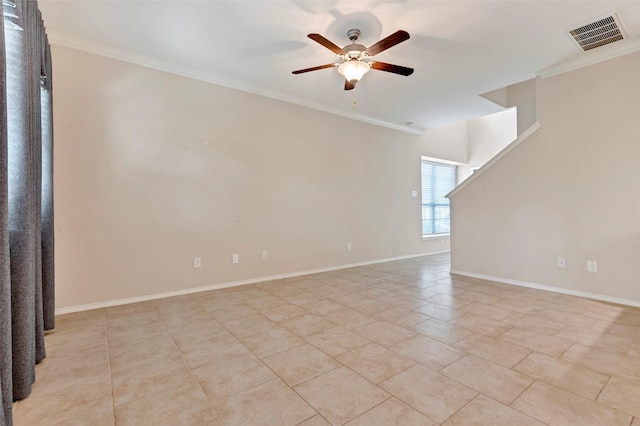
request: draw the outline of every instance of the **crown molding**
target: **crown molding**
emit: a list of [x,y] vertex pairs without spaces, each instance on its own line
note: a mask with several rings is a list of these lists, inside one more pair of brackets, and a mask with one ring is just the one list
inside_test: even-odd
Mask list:
[[206,72],[179,67],[169,63],[155,60],[142,55],[137,55],[118,49],[111,48],[104,45],[88,41],[57,32],[48,32],[48,39],[50,43],[126,62],[161,71],[249,93],[286,102],[374,125],[416,135],[423,134],[421,130],[399,125],[371,117],[342,110],[320,103],[253,85],[236,80]]
[[537,72],[537,76],[543,78],[551,77],[591,65],[632,53],[640,51],[640,39],[616,45],[610,45],[600,50],[594,50],[583,54],[579,56],[543,69]]

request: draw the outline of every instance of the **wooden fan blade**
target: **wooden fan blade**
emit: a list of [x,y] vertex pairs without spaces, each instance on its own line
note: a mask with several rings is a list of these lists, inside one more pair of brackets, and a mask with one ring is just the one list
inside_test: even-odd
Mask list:
[[384,71],[393,73],[405,76],[411,75],[415,69],[402,66],[391,64],[380,62],[372,62],[370,65],[372,69]]
[[292,71],[293,74],[299,74],[317,70],[335,67],[338,64],[327,64],[313,67],[309,68]]
[[345,52],[344,50],[327,39],[323,36],[315,33],[310,33],[312,34],[308,34],[308,37],[313,40],[337,54],[340,55],[344,54]]
[[351,90],[355,88],[355,84],[354,84],[349,81],[345,80],[345,83],[344,90]]
[[405,30],[400,30],[379,41],[366,49],[366,53],[371,56],[373,56],[402,42],[407,40],[411,37]]

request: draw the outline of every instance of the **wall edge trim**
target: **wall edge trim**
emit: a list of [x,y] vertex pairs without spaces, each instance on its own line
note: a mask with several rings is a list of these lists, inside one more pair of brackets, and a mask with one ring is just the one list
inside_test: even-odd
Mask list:
[[540,128],[540,123],[536,121],[512,142],[474,173],[448,193],[446,197],[450,199],[485,172],[497,162],[515,148],[532,134]]
[[506,284],[552,292],[562,294],[575,296],[627,306],[640,307],[640,300],[637,301],[632,299],[621,298],[603,295],[595,293],[586,292],[559,287],[540,284],[487,275],[452,269],[451,268],[450,273],[463,276],[498,282]]
[[134,297],[74,306],[56,309],[55,316],[71,313],[91,310],[148,301],[215,290],[281,279],[298,277],[302,276],[351,268],[356,267],[426,256],[450,252],[448,250],[400,256],[395,257],[378,259],[334,266],[267,276],[216,284],[173,291]]
[[595,50],[577,57],[558,64],[552,65],[537,72],[536,75],[542,78],[547,78],[568,72],[591,65],[639,51],[640,51],[640,39],[617,45],[610,45],[608,49],[599,51]]
[[350,119],[415,135],[421,135],[424,131],[381,120],[371,117],[342,110],[326,105],[283,93],[244,83],[240,81],[198,70],[193,70],[173,65],[167,62],[160,61],[105,46],[100,44],[84,40],[58,32],[48,32],[48,38],[51,44],[69,48],[130,63],[152,69],[177,75],[269,98],[301,106]]

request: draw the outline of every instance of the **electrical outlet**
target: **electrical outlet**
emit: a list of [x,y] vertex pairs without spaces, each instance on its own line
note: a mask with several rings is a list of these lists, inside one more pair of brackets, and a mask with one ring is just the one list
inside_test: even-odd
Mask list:
[[239,254],[235,253],[233,254],[232,255],[232,263],[234,264],[238,264],[239,262]]
[[350,242],[348,243],[347,244],[347,250],[350,251],[352,250],[352,246]]
[[588,260],[587,263],[587,271],[590,272],[597,272],[597,261],[595,260]]
[[201,266],[201,257],[194,257],[193,260],[193,267],[196,268],[200,268]]
[[557,257],[557,267],[560,268],[566,268],[566,259],[563,257]]
[[267,251],[262,251],[261,254],[261,259],[263,260],[267,260]]

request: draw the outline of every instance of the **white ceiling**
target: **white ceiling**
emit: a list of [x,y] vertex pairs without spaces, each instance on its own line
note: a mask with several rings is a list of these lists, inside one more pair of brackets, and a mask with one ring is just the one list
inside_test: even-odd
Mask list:
[[[640,1],[450,1],[406,0],[390,1],[226,0],[192,1],[40,0],[39,4],[51,42],[84,49],[282,99],[352,117],[415,131],[419,131],[498,111],[499,107],[478,95],[532,78],[541,70],[561,62],[589,55],[579,50],[565,31],[616,10],[629,38],[621,43],[636,43],[640,37]],[[309,33],[320,33],[339,46],[350,44],[345,32],[352,27],[363,31],[359,42],[367,46],[400,29],[408,31],[412,38],[377,55],[376,60],[416,68],[409,78],[372,69],[352,91],[343,91],[343,78],[332,68],[299,75],[290,74],[292,70],[335,62],[338,56],[305,36]]]

